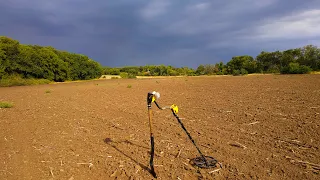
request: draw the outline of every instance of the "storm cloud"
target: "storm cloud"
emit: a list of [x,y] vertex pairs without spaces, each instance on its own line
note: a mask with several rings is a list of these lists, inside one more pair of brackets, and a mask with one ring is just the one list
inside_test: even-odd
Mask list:
[[187,0],[117,0],[113,1],[97,0],[93,1],[85,0],[57,0],[53,1],[33,0],[0,0],[0,34],[19,40],[23,44],[35,44],[54,47],[61,50],[84,54],[106,66],[144,65],[149,64],[162,64],[180,67],[187,66],[195,68],[200,64],[215,63],[220,61],[227,62],[235,55],[250,55],[254,57],[262,51],[272,51],[299,47],[309,44],[320,46],[320,1],[316,0],[227,0],[223,1],[217,0],[199,0],[195,1]]

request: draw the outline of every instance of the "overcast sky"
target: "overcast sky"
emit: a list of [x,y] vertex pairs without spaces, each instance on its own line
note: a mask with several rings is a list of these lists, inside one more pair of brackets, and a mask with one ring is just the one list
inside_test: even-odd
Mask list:
[[215,63],[220,61],[227,62],[234,56],[241,55],[250,55],[254,57],[262,51],[272,51],[300,47],[309,44],[320,46],[320,0],[111,0],[0,0],[0,34],[18,40],[23,44],[36,44],[46,46],[52,46],[60,50],[84,54],[106,66],[115,66],[157,64],[173,65],[177,67],[186,66],[195,68],[201,64]]

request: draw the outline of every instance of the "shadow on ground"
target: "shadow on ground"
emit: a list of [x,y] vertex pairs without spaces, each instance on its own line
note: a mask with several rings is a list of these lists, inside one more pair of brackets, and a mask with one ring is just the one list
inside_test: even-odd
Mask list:
[[125,153],[121,150],[115,145],[113,144],[116,143],[122,143],[122,142],[126,143],[140,147],[147,149],[149,148],[145,147],[144,147],[133,143],[127,140],[118,142],[113,141],[111,138],[105,138],[104,141],[106,144],[110,146],[116,150],[121,154],[125,156],[141,167],[143,169],[147,171],[152,175],[153,175],[151,169],[139,162],[127,154]]

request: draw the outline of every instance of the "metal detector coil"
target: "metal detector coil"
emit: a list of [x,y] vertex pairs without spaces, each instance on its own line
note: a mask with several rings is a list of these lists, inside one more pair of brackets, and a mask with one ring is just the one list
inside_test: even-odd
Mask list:
[[217,165],[218,161],[214,158],[210,156],[201,156],[194,158],[190,160],[190,164],[194,166],[201,167],[199,168],[204,168],[208,169],[209,168],[213,168],[217,167]]

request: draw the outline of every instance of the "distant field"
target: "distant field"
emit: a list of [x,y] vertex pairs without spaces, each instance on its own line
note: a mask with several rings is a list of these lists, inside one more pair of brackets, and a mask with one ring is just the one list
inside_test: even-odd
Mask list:
[[[153,179],[149,171],[149,130],[146,100],[147,92],[155,90],[161,92],[160,105],[166,106],[174,103],[179,106],[179,115],[204,154],[215,157],[222,163],[222,169],[212,172],[213,169],[197,169],[189,164],[189,159],[199,156],[196,150],[169,110],[160,111],[155,109],[153,114],[155,143],[155,169],[160,179],[231,179],[319,179],[320,149],[320,75],[261,75],[255,76],[191,77],[151,79],[120,79],[89,81],[74,83],[62,83],[32,86],[6,87],[0,88],[0,101],[12,102],[14,107],[0,109],[0,179],[117,179]],[[108,144],[104,141],[109,138]]]
[[185,76],[136,76],[137,78],[142,79],[157,78],[172,78],[183,77],[187,77]]
[[[169,78],[182,77],[186,77],[184,76],[137,76],[135,77],[139,79],[143,79],[158,78]],[[120,79],[122,77],[119,75],[103,75],[98,79],[118,79],[116,78]]]
[[121,78],[121,76],[119,75],[103,75],[98,79],[108,79],[117,78]]

